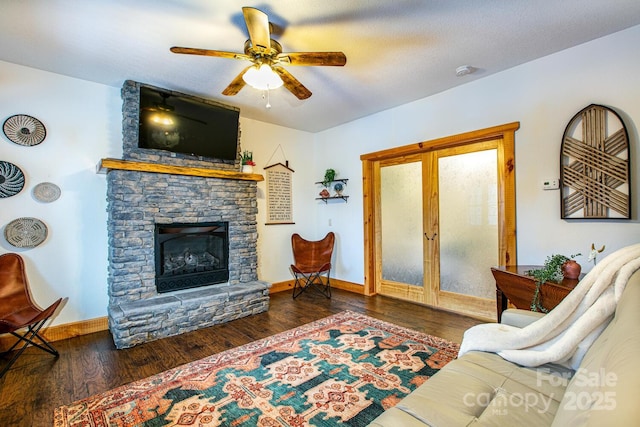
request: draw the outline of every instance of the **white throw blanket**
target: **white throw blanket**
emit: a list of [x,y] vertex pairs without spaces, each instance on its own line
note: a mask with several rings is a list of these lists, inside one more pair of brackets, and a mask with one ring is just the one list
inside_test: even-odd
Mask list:
[[585,276],[560,304],[540,319],[523,328],[493,323],[479,325],[471,328],[465,332],[458,357],[469,351],[476,350],[496,353],[505,359],[524,366],[538,366],[545,363],[554,362],[576,369],[589,348],[612,319],[619,299],[631,275],[640,268],[640,243],[619,250],[606,257]]

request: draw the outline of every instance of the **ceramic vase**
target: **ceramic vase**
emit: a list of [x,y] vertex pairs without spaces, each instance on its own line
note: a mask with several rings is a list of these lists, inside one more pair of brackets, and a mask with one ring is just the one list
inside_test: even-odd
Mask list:
[[562,270],[564,278],[574,280],[579,278],[581,271],[581,266],[574,260],[567,260],[562,266]]
[[248,165],[244,164],[246,165],[242,165],[242,170],[241,168],[242,173],[253,173],[253,167],[252,165]]

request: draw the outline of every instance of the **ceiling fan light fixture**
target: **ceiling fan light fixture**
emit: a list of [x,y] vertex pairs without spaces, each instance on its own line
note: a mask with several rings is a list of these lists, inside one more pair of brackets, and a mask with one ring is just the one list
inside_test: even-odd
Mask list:
[[242,78],[249,85],[256,89],[263,90],[269,90],[277,88],[283,85],[283,82],[279,75],[275,73],[271,67],[267,64],[261,64],[250,68],[246,71]]

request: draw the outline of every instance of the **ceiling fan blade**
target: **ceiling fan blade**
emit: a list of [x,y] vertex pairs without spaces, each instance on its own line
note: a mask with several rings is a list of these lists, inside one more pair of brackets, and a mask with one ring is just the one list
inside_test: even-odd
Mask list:
[[347,59],[344,53],[340,52],[292,52],[290,53],[282,53],[277,56],[278,61],[298,66],[345,66]]
[[270,39],[270,35],[268,17],[265,13],[257,9],[249,7],[242,7],[243,13],[253,48],[261,52],[268,52],[271,46]]
[[239,74],[235,78],[224,90],[222,93],[223,95],[230,96],[236,95],[246,84],[243,78],[244,75],[253,65],[247,67]]
[[272,67],[273,70],[282,78],[284,86],[299,99],[301,100],[309,98],[313,93],[310,91],[303,85],[291,74],[285,69],[281,67]]
[[218,57],[233,59],[248,60],[252,60],[249,56],[244,54],[231,52],[204,49],[183,47],[174,47],[176,46],[170,48],[171,52],[175,53],[207,56]]

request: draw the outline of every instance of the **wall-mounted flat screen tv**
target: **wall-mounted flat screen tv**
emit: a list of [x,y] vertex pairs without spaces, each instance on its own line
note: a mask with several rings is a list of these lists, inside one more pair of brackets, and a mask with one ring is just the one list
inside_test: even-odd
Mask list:
[[212,102],[208,102],[200,98],[162,89],[140,85],[139,121],[139,137],[138,144],[139,148],[156,149],[214,159],[227,160],[235,160],[238,152],[239,122],[239,110],[232,107],[228,107]]

